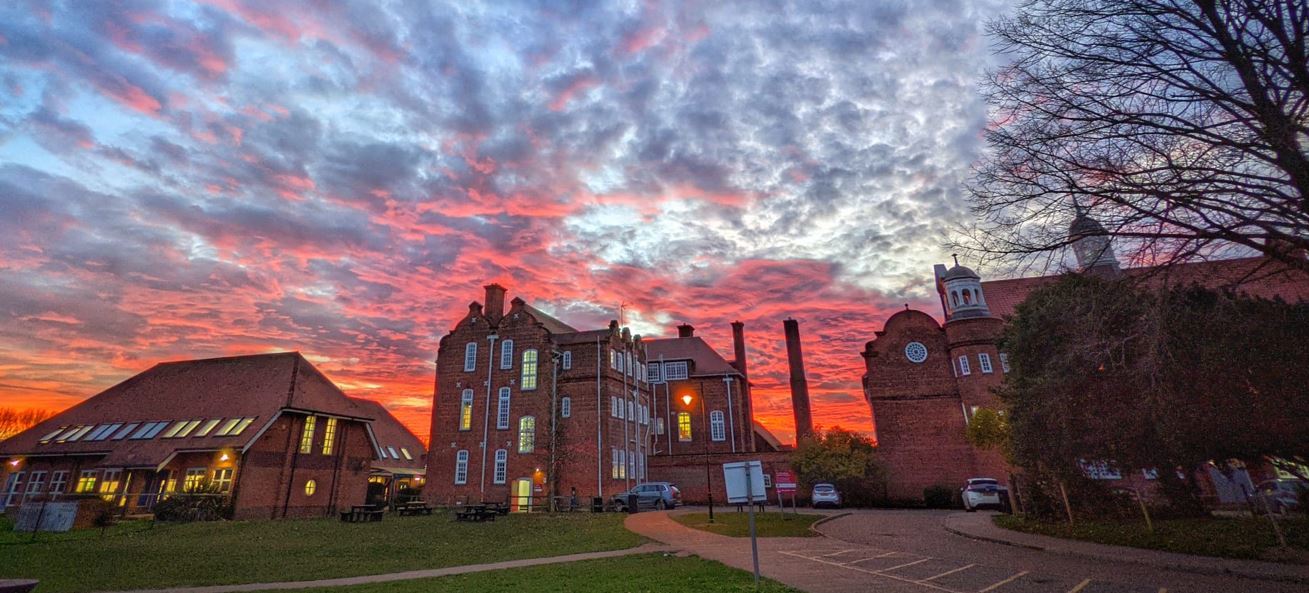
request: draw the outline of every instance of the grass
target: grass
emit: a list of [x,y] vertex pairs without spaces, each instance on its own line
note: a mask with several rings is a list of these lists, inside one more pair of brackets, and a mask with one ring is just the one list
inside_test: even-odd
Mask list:
[[624,529],[620,514],[511,515],[489,523],[455,523],[447,513],[426,517],[390,517],[379,523],[345,524],[333,519],[175,524],[127,522],[109,528],[102,536],[99,530],[39,535],[37,543],[29,543],[31,534],[0,532],[0,578],[39,578],[41,593],[59,593],[320,579],[628,548],[641,544],[645,539]]
[[[680,557],[662,554],[643,554],[616,558],[486,572],[427,579],[326,589],[306,590],[305,593],[484,593],[493,592],[516,593],[527,591],[534,593],[592,593],[620,591],[627,593],[665,593],[683,591],[705,593],[754,592],[751,573],[697,557]],[[774,581],[763,579],[759,591],[766,593],[799,593]]]
[[[809,527],[824,515],[814,514],[799,514],[769,512],[755,514],[756,524],[756,533],[758,537],[807,537],[816,535]],[[715,512],[715,523],[708,523],[708,513],[698,513],[674,514],[670,517],[688,527],[722,535],[737,537],[749,537],[748,514],[744,512]]]
[[1149,533],[1143,522],[1082,521],[1071,527],[1064,523],[1047,523],[1010,515],[996,515],[993,521],[1000,527],[1030,533],[1107,544],[1225,558],[1273,560],[1293,560],[1309,551],[1309,519],[1303,518],[1286,519],[1279,522],[1288,544],[1295,552],[1289,555],[1275,552],[1277,542],[1268,518],[1217,518],[1154,520],[1154,533]]

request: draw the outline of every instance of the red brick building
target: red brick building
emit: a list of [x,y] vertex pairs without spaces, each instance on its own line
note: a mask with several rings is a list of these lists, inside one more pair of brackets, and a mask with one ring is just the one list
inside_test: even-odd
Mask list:
[[[928,313],[908,308],[891,316],[862,353],[867,368],[862,383],[872,410],[880,458],[888,470],[888,495],[893,498],[919,499],[927,486],[942,485],[958,489],[968,477],[994,477],[1006,482],[1010,470],[997,453],[976,451],[964,439],[965,428],[976,408],[996,406],[991,390],[1002,382],[1007,369],[1006,355],[996,347],[1006,317],[1036,288],[1056,280],[1058,275],[983,282],[976,272],[957,263],[951,268],[935,265],[935,277],[944,324]],[[1248,258],[1174,265],[1167,268],[1133,268],[1121,270],[1101,225],[1082,213],[1069,228],[1079,269],[1089,273],[1141,276],[1160,286],[1196,283],[1212,287],[1235,287],[1251,296],[1279,297],[1291,302],[1309,300],[1309,277],[1265,258]],[[1089,473],[1109,479],[1119,479],[1114,472],[1093,470]]]
[[745,368],[743,325],[737,321],[733,326],[738,347],[735,360],[729,363],[701,338],[694,335],[694,329],[689,323],[678,326],[678,338],[647,340],[646,345],[649,358],[648,378],[653,387],[656,421],[653,432],[652,447],[656,455],[667,456],[685,454],[754,452],[754,421],[746,378],[740,368]]
[[422,460],[423,451],[411,434],[406,439],[378,442],[377,433],[392,435],[405,430],[388,414],[379,414],[377,406],[347,396],[297,352],[161,363],[124,381],[0,444],[0,502],[6,509],[30,500],[99,495],[127,513],[147,513],[162,496],[189,491],[212,491],[230,498],[236,519],[324,516],[344,507],[363,503],[373,464],[382,460],[379,445],[396,446],[399,456]]

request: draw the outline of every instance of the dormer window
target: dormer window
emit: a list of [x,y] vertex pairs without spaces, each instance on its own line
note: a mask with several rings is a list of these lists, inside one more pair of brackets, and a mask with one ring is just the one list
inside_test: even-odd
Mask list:
[[688,363],[684,361],[666,362],[663,366],[663,375],[665,380],[684,380],[688,378]]

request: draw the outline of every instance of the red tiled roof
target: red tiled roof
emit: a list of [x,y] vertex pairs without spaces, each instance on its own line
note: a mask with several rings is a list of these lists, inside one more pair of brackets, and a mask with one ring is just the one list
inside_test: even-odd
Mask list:
[[[100,393],[1,443],[0,456],[59,454],[104,454],[101,467],[146,467],[158,465],[178,451],[246,448],[281,410],[288,409],[370,420],[375,412],[348,397],[297,352],[160,363]],[[61,426],[142,423],[164,421],[200,420],[250,418],[254,420],[239,436],[216,436],[217,429],[205,436],[162,438],[162,433],[150,439],[103,440],[40,444],[40,439]]]
[[[375,401],[356,398],[351,398],[360,405],[370,410],[374,419],[371,426],[378,445],[384,450],[388,451],[386,458],[373,461],[374,467],[384,466],[388,468],[421,469],[425,467],[425,451],[420,440],[380,403]],[[401,453],[400,459],[392,458],[389,451],[392,448]],[[404,459],[403,450],[408,450],[412,459]]]
[[693,369],[690,375],[695,376],[711,375],[720,376],[725,374],[740,375],[740,372],[698,336],[646,340],[648,362],[684,360],[693,360]]

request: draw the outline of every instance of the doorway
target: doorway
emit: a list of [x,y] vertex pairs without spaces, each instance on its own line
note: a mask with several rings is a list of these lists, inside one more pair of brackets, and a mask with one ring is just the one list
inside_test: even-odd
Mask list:
[[528,478],[521,478],[514,481],[511,493],[511,510],[514,512],[530,512],[532,504],[532,480]]

